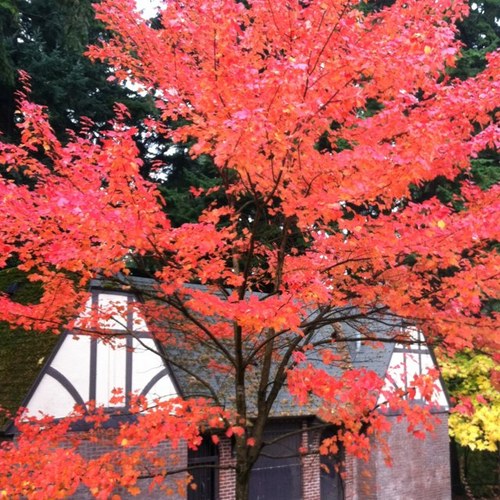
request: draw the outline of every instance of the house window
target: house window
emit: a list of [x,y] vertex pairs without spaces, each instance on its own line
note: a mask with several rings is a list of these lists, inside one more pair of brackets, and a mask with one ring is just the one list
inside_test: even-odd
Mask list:
[[[344,487],[341,475],[343,468],[344,454],[342,449],[335,455],[320,455],[320,500],[344,500]],[[321,436],[321,441],[333,436],[336,432],[332,429],[326,429]]]
[[213,444],[210,436],[205,436],[200,446],[196,450],[188,449],[188,464],[189,472],[193,478],[192,483],[197,486],[194,488],[188,487],[188,500],[215,500],[217,496],[217,490],[218,476],[216,467],[219,461],[217,446]]
[[[302,500],[302,485],[301,462],[299,450],[301,442],[301,422],[277,422],[269,424],[264,433],[264,440],[268,442],[278,440],[264,447],[260,456],[252,469],[250,480],[250,492],[249,497],[253,500]],[[293,432],[297,433],[276,440],[280,437]]]

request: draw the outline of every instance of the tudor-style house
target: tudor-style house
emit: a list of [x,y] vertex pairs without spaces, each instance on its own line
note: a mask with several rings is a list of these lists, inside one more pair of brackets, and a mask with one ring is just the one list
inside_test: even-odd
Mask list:
[[[422,499],[445,500],[450,498],[449,448],[447,426],[448,403],[441,384],[435,395],[435,412],[440,413],[441,423],[434,434],[425,440],[416,439],[408,433],[404,422],[397,422],[397,415],[393,416],[392,430],[386,438],[394,463],[393,467],[386,467],[382,448],[373,443],[373,451],[368,463],[342,456],[342,451],[335,457],[321,456],[315,452],[321,439],[328,436],[331,430],[313,431],[308,428],[319,422],[314,406],[298,406],[285,387],[277,398],[266,433],[269,439],[285,434],[290,436],[266,448],[254,467],[251,478],[250,495],[251,500],[375,500]],[[135,393],[152,398],[188,397],[199,390],[191,377],[158,353],[170,349],[153,337],[141,313],[141,305],[137,295],[128,291],[110,289],[95,281],[89,301],[76,324],[85,324],[93,308],[113,311],[106,320],[101,320],[100,329],[109,333],[109,339],[69,331],[61,335],[51,354],[44,359],[37,376],[23,400],[17,403],[33,416],[41,412],[60,418],[70,415],[76,405],[84,406],[90,399],[112,412],[127,406],[128,400],[114,403],[114,388],[122,388],[125,394]],[[435,365],[432,354],[427,347],[421,332],[409,329],[413,343],[384,342],[375,347],[364,342],[348,342],[343,352],[353,366],[372,370],[385,379],[386,386],[405,387],[415,375]],[[235,480],[234,470],[212,466],[231,464],[234,460],[231,439],[223,437],[217,447],[207,438],[197,450],[177,449],[177,465],[207,465],[211,467],[193,469],[193,477],[198,487],[178,493],[173,498],[194,500],[229,500],[234,498]],[[179,352],[174,357],[188,356],[189,370],[198,370],[220,390],[221,398],[231,405],[231,390],[226,387],[227,381],[216,379],[198,351]],[[356,329],[346,322],[341,327],[346,337],[355,338]],[[4,437],[15,438],[15,428],[11,425],[3,428]],[[156,498],[154,493],[147,493],[147,487],[139,498]],[[82,490],[74,498],[89,498],[90,494]],[[380,335],[384,337],[387,325],[377,326]],[[299,449],[307,449],[313,453],[298,453]],[[173,453],[166,442],[165,453]],[[145,485],[149,478],[143,477],[140,482]],[[92,454],[97,451],[89,445]]]

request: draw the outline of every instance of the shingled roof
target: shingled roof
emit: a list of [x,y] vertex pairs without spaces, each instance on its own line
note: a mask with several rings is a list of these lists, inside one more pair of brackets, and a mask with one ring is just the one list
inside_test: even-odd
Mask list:
[[[314,364],[315,368],[324,370],[333,377],[339,377],[346,368],[365,369],[373,371],[382,379],[387,371],[395,343],[390,341],[399,330],[401,325],[401,319],[382,313],[373,315],[368,319],[364,318],[357,309],[351,307],[338,310],[337,315],[354,318],[336,324],[336,331],[331,325],[323,326],[316,331],[315,341],[327,341],[330,349],[341,356],[342,364],[324,364],[319,352],[312,355],[308,353],[308,361]],[[182,342],[174,341],[163,346],[165,359],[183,397],[211,397],[207,384],[215,392],[221,405],[227,408],[234,408],[235,400],[234,378],[231,372],[211,369],[211,363],[223,365],[227,362],[218,350],[209,344],[193,341],[187,345]],[[271,412],[271,417],[307,416],[316,414],[321,403],[313,398],[305,405],[299,405],[289,392],[285,384],[278,395]],[[259,384],[259,371],[256,363],[255,367],[249,366],[245,376],[247,393],[248,414],[252,415],[257,410],[253,406],[255,391]],[[128,278],[133,289],[149,293],[153,290],[151,281],[143,278]],[[163,328],[175,336],[182,337],[183,333],[173,324],[169,324],[167,320]],[[186,285],[187,290],[208,291],[205,285]],[[381,342],[355,342],[359,338],[368,334],[370,338],[381,340]],[[338,336],[338,341],[330,341],[334,336]],[[103,286],[103,282],[95,282],[99,286]],[[264,299],[266,294],[257,294]],[[276,371],[276,366],[271,369]]]

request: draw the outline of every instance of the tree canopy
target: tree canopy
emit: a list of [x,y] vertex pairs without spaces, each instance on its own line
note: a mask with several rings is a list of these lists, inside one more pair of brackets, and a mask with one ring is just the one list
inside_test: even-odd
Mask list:
[[[366,454],[367,436],[387,429],[387,421],[378,409],[381,390],[388,405],[408,414],[417,435],[429,425],[429,414],[408,402],[408,393],[385,391],[381,378],[347,367],[339,379],[308,362],[320,353],[326,365],[342,365],[337,345],[347,340],[334,327],[350,317],[375,320],[383,314],[414,325],[449,354],[465,348],[492,350],[497,347],[497,312],[482,313],[498,292],[496,238],[498,223],[498,185],[483,191],[470,180],[471,158],[498,146],[498,52],[487,55],[487,66],[475,76],[460,80],[446,74],[460,53],[454,23],[468,13],[464,1],[399,0],[381,9],[363,9],[358,1],[340,0],[298,2],[168,1],[156,27],[139,18],[132,1],[108,0],[96,6],[99,20],[109,29],[108,37],[88,51],[91,58],[111,65],[115,79],[136,85],[152,96],[160,115],[145,122],[150,132],[189,146],[191,158],[211,157],[221,182],[192,187],[191,196],[207,195],[211,201],[195,222],[169,221],[158,185],[140,175],[142,163],[124,105],[117,106],[115,123],[96,137],[88,122],[63,145],[49,125],[45,109],[30,102],[26,94],[21,101],[20,144],[1,144],[0,161],[9,173],[20,172],[32,182],[24,186],[2,177],[0,188],[4,209],[0,216],[0,268],[15,265],[44,286],[39,304],[20,304],[7,295],[0,296],[0,319],[38,331],[77,326],[72,320],[87,297],[86,286],[95,275],[130,288],[130,261],[153,281],[144,310],[150,325],[164,325],[166,308],[184,337],[175,339],[159,327],[153,330],[168,351],[169,341],[188,349],[202,342],[214,352],[212,367],[230,376],[236,399],[232,411],[217,407],[217,401],[170,401],[123,433],[127,443],[144,437],[154,442],[177,433],[196,442],[196,428],[219,427],[235,438],[237,499],[247,498],[249,473],[263,446],[263,429],[283,384],[304,405],[314,396],[324,400],[323,419],[342,428],[338,437],[351,453]],[[411,191],[438,178],[460,181],[460,210],[433,197],[414,204]],[[62,491],[71,491],[82,477],[81,456],[68,468],[68,452],[51,457],[60,467]],[[31,435],[25,425],[27,436],[3,455],[12,479]],[[415,378],[413,392],[430,397],[428,375]],[[356,341],[381,341],[366,327]],[[153,434],[151,423],[160,413],[164,424]],[[123,465],[134,468],[135,455],[122,455]],[[50,435],[55,439],[68,429],[63,422]],[[391,341],[409,341],[398,329]],[[333,329],[327,340],[320,333],[326,325]],[[21,482],[11,481],[21,494],[26,494]],[[188,283],[202,284],[206,288],[193,290]],[[109,485],[118,479],[110,472]]]

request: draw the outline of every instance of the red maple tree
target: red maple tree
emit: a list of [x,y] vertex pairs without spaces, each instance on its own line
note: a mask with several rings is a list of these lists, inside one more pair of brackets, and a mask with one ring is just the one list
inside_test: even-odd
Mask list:
[[[155,262],[143,314],[166,347],[175,340],[161,329],[166,312],[183,332],[184,348],[201,341],[215,352],[211,368],[230,375],[235,396],[233,409],[218,408],[216,394],[205,400],[170,400],[119,431],[117,449],[103,458],[86,462],[74,446],[55,446],[68,440],[68,421],[36,428],[19,420],[23,433],[17,442],[0,451],[6,495],[61,496],[73,493],[81,481],[104,499],[118,485],[133,491],[145,448],[165,439],[183,439],[196,446],[200,441],[200,428],[219,428],[235,439],[236,498],[247,499],[250,470],[261,452],[264,426],[284,384],[303,405],[313,395],[322,399],[324,421],[342,427],[340,435],[349,453],[365,454],[369,445],[366,436],[387,429],[387,420],[376,410],[383,381],[371,373],[343,366],[343,375],[335,378],[308,361],[320,352],[324,365],[341,365],[342,333],[334,328],[354,314],[367,319],[385,313],[417,325],[429,339],[450,350],[496,346],[495,317],[481,314],[482,306],[498,292],[498,255],[490,250],[498,223],[498,186],[483,192],[469,180],[470,158],[485,148],[498,146],[497,106],[499,53],[490,54],[486,71],[467,81],[450,80],[445,74],[460,52],[452,23],[467,13],[463,1],[405,0],[373,13],[358,1],[342,0],[271,2],[263,0],[168,1],[161,14],[161,27],[148,25],[135,13],[133,0],[106,0],[96,7],[98,16],[110,31],[110,40],[89,50],[90,57],[108,62],[116,79],[136,84],[154,97],[162,118],[149,121],[150,129],[180,143],[195,139],[191,155],[210,155],[218,169],[225,203],[208,206],[197,222],[171,227],[156,184],[141,177],[135,129],[125,124],[126,109],[117,108],[117,119],[97,138],[88,124],[66,144],[61,144],[51,130],[45,110],[20,96],[22,144],[1,144],[0,268],[15,265],[44,286],[39,304],[21,305],[5,294],[0,297],[0,319],[30,329],[55,331],[69,325],[85,301],[89,280],[98,276],[120,286],[132,287],[126,258],[139,255]],[[452,179],[462,178],[460,212],[433,199],[417,204],[411,202],[411,188],[441,176]],[[411,415],[415,433],[426,427],[430,416],[397,393],[384,395],[395,406]],[[338,335],[327,340],[317,336],[329,324]],[[142,414],[146,403],[137,400],[131,410]],[[29,182],[17,184],[13,173],[22,174]],[[425,394],[427,378],[414,382]],[[368,328],[360,340],[375,340]],[[205,288],[188,288],[186,283],[201,283]],[[40,453],[28,455],[36,442]],[[135,452],[122,450],[133,444]]]

